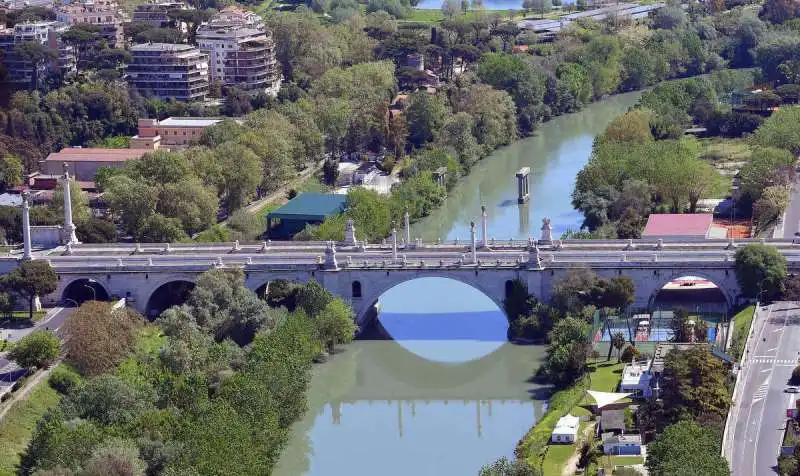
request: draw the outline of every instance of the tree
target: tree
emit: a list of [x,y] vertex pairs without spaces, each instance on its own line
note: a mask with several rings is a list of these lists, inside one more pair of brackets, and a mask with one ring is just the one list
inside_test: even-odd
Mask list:
[[549,10],[551,5],[549,0],[523,0],[522,7],[525,11],[532,11],[539,14],[542,19],[545,13]]
[[14,269],[4,277],[0,283],[2,287],[14,293],[27,300],[29,309],[29,319],[33,321],[34,301],[37,296],[43,296],[53,292],[57,289],[58,281],[58,276],[50,265],[46,261],[29,260],[27,261],[22,261],[18,267]]
[[595,286],[597,279],[596,273],[587,268],[569,269],[566,278],[557,281],[553,283],[551,291],[551,304],[565,314],[570,315],[578,315],[582,309],[589,301],[591,291]]
[[735,270],[737,279],[742,295],[761,300],[767,299],[775,296],[779,293],[781,284],[788,273],[786,258],[773,247],[761,244],[749,244],[738,249],[735,254]]
[[616,332],[612,337],[611,341],[611,345],[617,350],[618,358],[618,362],[621,361],[621,352],[626,343],[625,335],[621,332]]
[[787,107],[789,108],[782,108],[772,114],[756,131],[753,137],[753,142],[763,147],[775,147],[788,150],[795,155],[800,154],[800,131],[789,126],[792,122],[800,120],[800,108]]
[[589,352],[589,328],[587,324],[572,317],[566,317],[557,322],[550,333],[550,344],[548,348],[547,359],[542,369],[556,386],[563,387],[573,382],[582,376],[585,370],[586,362]]
[[255,153],[244,146],[231,141],[222,144],[216,148],[215,153],[218,158],[223,159],[221,163],[228,163],[227,167],[222,167],[221,193],[228,213],[232,213],[247,204],[255,194],[256,188],[261,181],[261,163]]
[[[89,201],[88,194],[81,189],[79,184],[74,180],[70,180],[70,194],[72,209],[73,222],[77,224],[82,224],[89,220],[91,216],[91,210],[89,206]],[[64,182],[62,181],[57,186],[53,194],[53,198],[49,205],[57,216],[64,216],[64,192],[63,187]]]
[[152,388],[147,385],[134,385],[113,374],[103,374],[87,379],[82,383],[70,394],[65,396],[62,407],[67,417],[86,419],[102,425],[129,425],[134,423],[143,413],[154,408],[155,398]]
[[111,440],[94,449],[91,456],[86,463],[80,476],[144,476],[146,468],[145,464],[139,457],[139,448],[134,441],[128,440]]
[[635,359],[636,359],[641,355],[637,347],[633,345],[628,345],[623,351],[620,360],[623,362],[630,362]]
[[409,141],[418,147],[437,138],[449,114],[449,110],[443,99],[440,95],[431,95],[423,91],[418,91],[410,95],[404,114],[408,125]]
[[51,48],[38,42],[32,41],[25,41],[14,46],[14,55],[32,63],[31,86],[34,90],[40,88],[40,80],[39,75],[40,69],[44,69],[44,62],[51,61],[57,57],[57,53]]
[[479,476],[542,476],[542,473],[538,470],[532,469],[525,461],[517,459],[512,460],[502,457],[491,464],[484,465],[479,472]]
[[699,474],[711,476],[721,476],[730,474],[729,464],[720,454],[721,438],[716,429],[705,426],[701,426],[691,421],[681,421],[668,427],[648,447],[647,470],[654,476],[687,476]]
[[673,421],[683,418],[700,419],[704,421],[716,421],[721,425],[730,405],[730,395],[725,383],[727,371],[724,363],[712,354],[708,345],[695,345],[686,350],[670,352],[666,357],[661,379],[662,391],[661,395],[668,418]]
[[126,232],[132,235],[138,235],[146,219],[155,212],[155,208],[158,200],[158,191],[157,187],[133,179],[125,175],[114,175],[108,179],[104,187],[106,191],[104,196],[112,213],[119,217]]
[[331,293],[321,286],[315,279],[311,279],[297,291],[296,302],[297,306],[303,310],[312,319],[317,317],[328,305],[334,299]]
[[763,5],[759,13],[759,17],[764,20],[774,24],[781,24],[796,17],[798,9],[800,9],[800,3],[796,0],[766,0]]
[[0,192],[4,192],[9,188],[18,185],[22,183],[23,166],[21,161],[18,157],[11,155],[5,155],[0,158]]
[[177,218],[186,234],[190,235],[208,228],[215,223],[219,201],[214,191],[205,186],[197,178],[187,178],[178,182],[168,184],[163,187],[157,207],[158,211],[166,216]]
[[450,18],[451,19],[457,16],[460,12],[460,8],[458,0],[444,0],[441,7],[442,12],[446,18]]
[[21,368],[33,368],[40,369],[45,368],[52,364],[58,357],[60,350],[60,339],[49,331],[35,331],[23,337],[9,352],[9,359],[15,361]]
[[81,374],[89,376],[99,375],[109,371],[118,365],[133,352],[137,335],[137,331],[143,322],[142,317],[129,309],[113,309],[111,303],[98,301],[87,301],[68,317],[64,324],[64,343],[68,362]]
[[791,152],[771,147],[764,147],[754,150],[750,160],[740,169],[740,188],[743,194],[747,195],[753,202],[757,201],[768,187],[790,185],[793,180],[794,173],[792,167],[795,159]]
[[616,118],[607,126],[605,130],[598,139],[599,142],[610,141],[626,143],[636,143],[640,144],[652,142],[653,138],[650,127],[651,113],[647,110],[639,108],[635,108]]
[[337,344],[346,344],[352,341],[358,329],[355,323],[355,317],[352,310],[349,305],[339,298],[334,298],[325,307],[314,319],[319,335],[320,339],[329,353],[333,353]]
[[10,293],[6,292],[0,292],[0,315],[4,318],[10,318],[13,311],[16,305],[14,297]]
[[159,213],[153,213],[144,220],[134,237],[137,241],[149,243],[170,243],[182,241],[188,238],[182,227],[179,219],[175,218],[167,217]]

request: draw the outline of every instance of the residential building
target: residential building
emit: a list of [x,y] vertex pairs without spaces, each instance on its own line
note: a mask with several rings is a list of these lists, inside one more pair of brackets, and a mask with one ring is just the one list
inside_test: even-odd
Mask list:
[[98,26],[101,30],[97,33],[101,38],[105,39],[109,47],[114,48],[124,46],[122,23],[122,18],[117,3],[112,0],[84,0],[73,2],[62,6],[56,11],[58,21],[70,26],[80,24],[89,24]]
[[[38,83],[36,87],[40,86],[46,78],[48,73],[58,73],[65,77],[75,76],[76,70],[76,64],[74,48],[70,45],[65,44],[60,38],[67,27],[59,22],[51,21],[39,21],[18,23],[12,28],[0,28],[0,55],[7,71],[6,84],[10,84],[12,88],[32,88],[34,80]],[[56,57],[51,61],[41,61],[36,64],[25,58],[19,56],[14,53],[15,47],[27,42],[34,42],[43,45],[56,52]]]
[[200,138],[206,128],[221,122],[223,118],[171,117],[163,120],[151,119],[138,119],[138,134],[132,137],[130,143],[130,149],[145,149],[154,150],[164,147],[175,149],[186,148],[194,141]]
[[63,174],[65,163],[77,182],[93,182],[98,169],[106,167],[122,168],[128,160],[138,159],[148,151],[139,149],[76,148],[65,148],[60,151],[49,154],[47,158],[40,162],[40,169],[42,174],[56,176]]
[[551,435],[551,442],[558,443],[573,443],[576,441],[580,420],[579,416],[575,416],[568,414],[559,419]]
[[236,7],[226,7],[208,23],[201,26],[197,32],[197,42],[201,50],[208,53],[210,62],[210,80],[224,86],[235,86],[255,94],[262,92],[275,96],[280,88],[280,76],[275,55],[275,47],[271,33],[264,28],[263,23],[259,16]]
[[651,360],[643,362],[634,362],[624,367],[622,375],[622,380],[620,384],[620,392],[632,393],[634,397],[650,397],[651,393],[650,381],[652,377],[650,370]]
[[617,434],[622,433],[626,430],[625,419],[625,409],[603,409],[599,418],[599,430],[604,433],[612,433]]
[[604,454],[609,455],[627,455],[636,456],[641,455],[642,448],[642,440],[640,435],[628,435],[622,434],[620,435],[604,434],[602,440]]
[[127,78],[130,85],[146,95],[150,95],[163,99],[171,99],[183,101],[201,101],[205,99],[209,91],[208,70],[208,55],[202,52],[194,46],[182,44],[148,43],[132,46],[130,50],[132,58],[127,71]]
[[184,2],[175,0],[157,0],[142,4],[137,5],[132,17],[133,22],[149,23],[155,27],[175,27],[175,21],[169,16],[169,12],[175,10],[186,10],[187,6]]

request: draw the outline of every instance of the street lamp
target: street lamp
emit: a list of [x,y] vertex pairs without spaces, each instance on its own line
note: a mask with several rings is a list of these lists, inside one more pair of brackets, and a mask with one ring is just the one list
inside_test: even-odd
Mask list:
[[75,304],[75,306],[76,308],[80,306],[78,302],[72,299],[68,298],[63,298],[63,301],[70,301]]
[[[97,296],[95,288],[89,284],[83,284],[83,287],[88,288],[92,293],[92,300],[96,301],[97,300]],[[89,282],[91,283],[92,281],[90,280]]]

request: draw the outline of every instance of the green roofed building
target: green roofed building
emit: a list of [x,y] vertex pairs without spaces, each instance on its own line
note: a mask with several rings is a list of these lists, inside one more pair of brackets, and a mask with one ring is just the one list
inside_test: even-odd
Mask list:
[[313,225],[322,223],[327,218],[345,211],[346,195],[315,193],[304,193],[297,196],[281,207],[267,214],[267,234],[269,239],[290,239],[297,233],[301,231],[309,224]]

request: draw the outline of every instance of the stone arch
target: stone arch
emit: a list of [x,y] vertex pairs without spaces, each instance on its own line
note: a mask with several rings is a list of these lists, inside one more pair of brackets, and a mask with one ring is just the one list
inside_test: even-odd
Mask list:
[[151,289],[147,294],[143,309],[145,316],[151,319],[155,318],[162,312],[173,305],[179,305],[184,303],[188,297],[188,293],[194,288],[196,280],[195,276],[176,275],[172,275],[159,280]]
[[351,284],[351,297],[354,298],[361,298],[362,296],[362,289],[361,282],[358,280],[354,280]]
[[483,270],[466,269],[451,272],[434,270],[382,271],[374,272],[369,275],[355,274],[352,279],[362,282],[362,297],[352,301],[358,324],[363,324],[366,316],[381,296],[391,289],[403,283],[421,278],[441,278],[454,280],[473,288],[486,296],[504,313],[503,303],[506,277],[513,279],[517,277],[515,269],[513,277],[506,273],[499,275],[491,270]]
[[[735,306],[738,293],[738,283],[734,289],[731,289],[730,282],[736,283],[735,273],[733,269],[725,270],[720,270],[713,272],[686,269],[688,270],[671,270],[665,273],[663,269],[653,282],[654,286],[648,290],[647,305],[648,309],[651,309],[658,295],[665,286],[672,281],[685,276],[696,276],[707,280],[716,285],[718,289],[724,297],[727,308],[731,309]],[[724,275],[719,276],[718,272]]]
[[106,287],[98,280],[90,276],[76,276],[63,285],[59,298],[61,302],[67,305],[79,305],[88,300],[93,300],[108,301],[111,295]]
[[316,277],[311,274],[292,272],[275,272],[265,273],[263,272],[245,271],[245,286],[263,299],[267,299],[271,288],[271,284],[280,281],[292,282],[299,284],[303,284],[313,277]]

